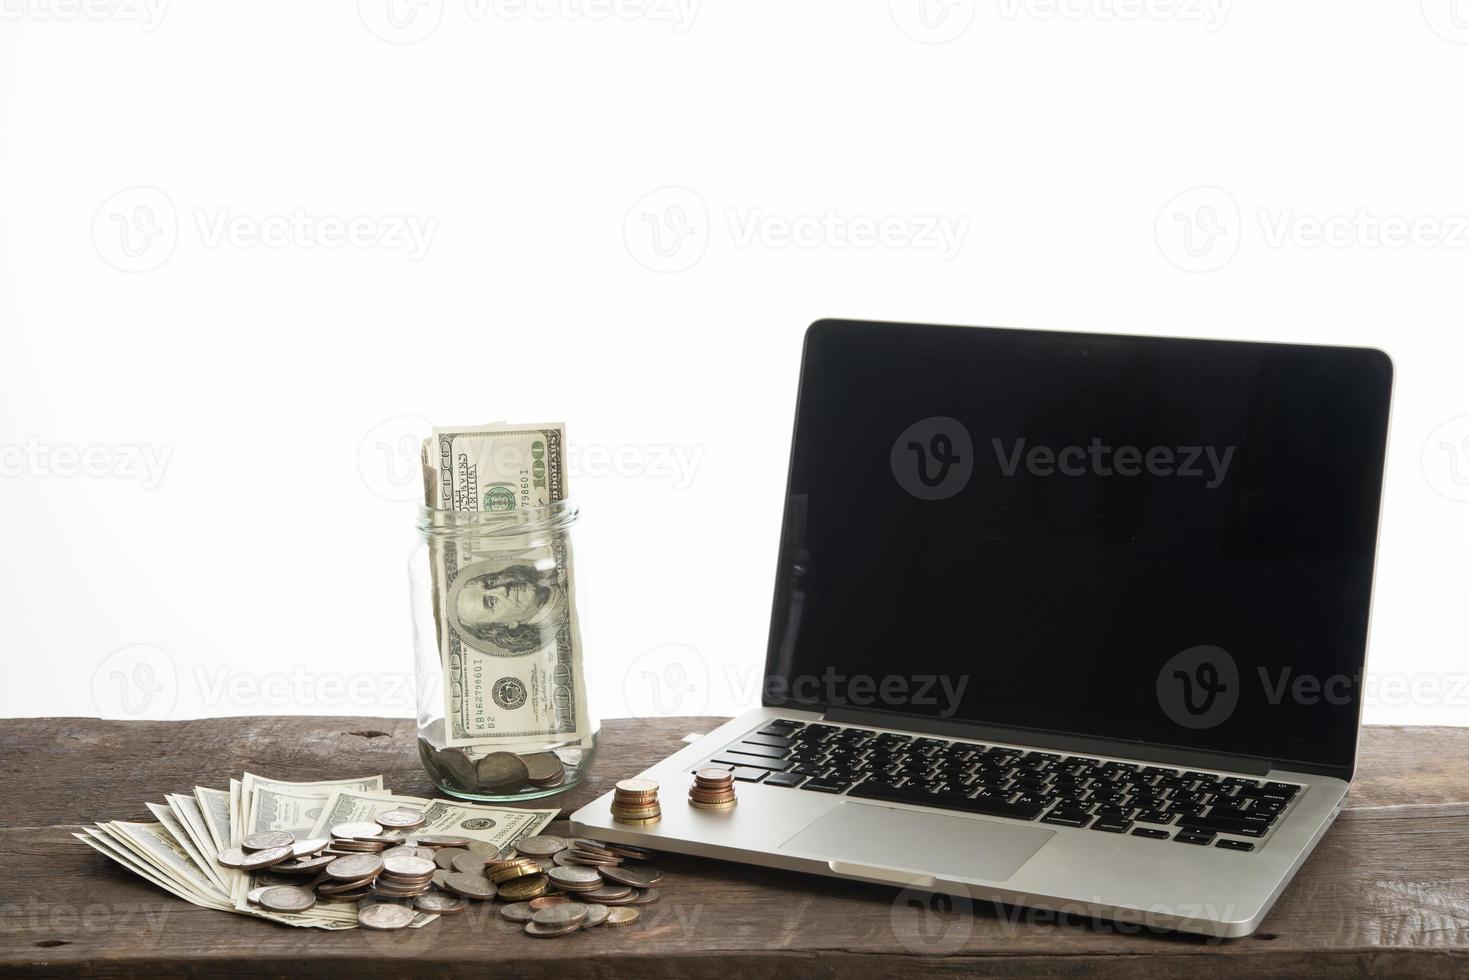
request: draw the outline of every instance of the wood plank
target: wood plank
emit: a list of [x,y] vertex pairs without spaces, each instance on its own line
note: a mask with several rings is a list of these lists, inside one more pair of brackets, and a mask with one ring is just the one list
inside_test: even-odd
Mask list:
[[[6,846],[0,857],[0,972],[42,975],[287,974],[305,965],[320,975],[399,976],[411,969],[446,976],[713,976],[797,971],[810,976],[1152,976],[1269,977],[1384,976],[1469,977],[1469,800],[1464,777],[1441,760],[1465,759],[1469,733],[1442,729],[1369,729],[1363,747],[1363,777],[1343,815],[1254,937],[1222,943],[1172,934],[1139,933],[1077,914],[1056,925],[1054,916],[978,903],[949,912],[931,910],[948,900],[924,898],[921,909],[893,889],[669,855],[658,860],[668,875],[661,903],[643,908],[644,921],[621,933],[603,930],[537,943],[483,908],[409,933],[326,933],[285,928],[189,906],[160,892],[73,841],[67,832],[84,820],[146,816],[141,802],[250,769],[285,778],[314,778],[382,771],[397,792],[427,793],[408,723],[357,719],[236,719],[203,723],[114,723],[82,720],[0,721],[0,779],[8,790],[0,806]],[[711,729],[717,718],[607,721],[595,785],[573,792],[570,807],[678,747],[684,733]],[[1412,769],[1421,762],[1422,791],[1388,766]],[[382,730],[393,737],[353,735]]]

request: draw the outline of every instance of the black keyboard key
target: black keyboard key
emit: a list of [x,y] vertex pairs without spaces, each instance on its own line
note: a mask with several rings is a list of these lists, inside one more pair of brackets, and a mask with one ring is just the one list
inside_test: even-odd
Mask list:
[[841,793],[848,789],[849,783],[842,781],[834,781],[812,778],[801,785],[801,789],[829,793]]
[[1158,810],[1146,810],[1137,814],[1135,818],[1138,822],[1153,824],[1170,825],[1177,819],[1175,814],[1163,812]]
[[1166,839],[1170,834],[1166,831],[1150,828],[1137,827],[1132,830],[1132,835],[1156,839]]
[[785,736],[757,733],[748,736],[743,740],[747,743],[768,746],[784,749],[789,748],[793,743],[792,739]]
[[1191,816],[1184,818],[1182,825],[1185,830],[1202,830],[1234,835],[1258,838],[1265,836],[1269,828],[1268,824],[1261,822],[1251,822],[1235,820],[1211,815]]
[[1252,851],[1255,847],[1254,843],[1247,841],[1242,841],[1225,838],[1221,838],[1215,842],[1215,846],[1223,849],[1241,851]]
[[793,772],[787,772],[783,773],[771,773],[764,781],[764,785],[770,786],[789,787],[794,787],[800,784],[805,777]]
[[813,777],[820,776],[826,773],[831,767],[824,764],[803,763],[790,767],[789,772],[793,775],[804,777]]
[[1041,804],[1009,803],[1002,799],[983,797],[972,798],[960,792],[945,792],[934,794],[905,787],[893,789],[870,785],[864,782],[857,785],[849,795],[853,797],[936,807],[992,816],[1011,817],[1022,820],[1034,820],[1045,809]]
[[1093,818],[1088,815],[1064,811],[1060,812],[1053,811],[1040,819],[1042,823],[1054,824],[1076,828],[1086,828],[1091,822]]
[[766,770],[754,768],[746,766],[736,766],[732,771],[733,778],[737,781],[742,781],[757,782],[767,775]]
[[763,759],[753,756],[733,755],[735,756],[720,756],[711,761],[715,765],[729,767],[751,767],[763,769],[770,771],[784,771],[792,765],[788,760],[768,759]]
[[1099,816],[1091,826],[1092,830],[1116,833],[1126,833],[1133,825],[1133,821],[1109,816]]
[[789,750],[785,748],[775,747],[746,742],[741,742],[727,747],[724,753],[735,753],[775,759],[786,757]]
[[1173,837],[1174,841],[1207,846],[1213,838],[1213,834],[1197,833],[1192,833],[1185,831],[1181,831]]
[[1290,784],[1281,782],[1266,782],[1262,788],[1268,792],[1283,795],[1288,799],[1294,797],[1297,793],[1300,787],[1294,784]]

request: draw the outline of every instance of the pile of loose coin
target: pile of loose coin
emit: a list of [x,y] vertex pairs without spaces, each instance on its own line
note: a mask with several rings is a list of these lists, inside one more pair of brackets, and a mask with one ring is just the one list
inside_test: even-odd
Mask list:
[[[655,885],[663,879],[662,873],[650,866],[635,869],[622,866],[626,861],[647,862],[654,853],[631,845],[611,844],[583,838],[563,838],[547,835],[522,839],[516,846],[517,858],[488,863],[487,872],[493,881],[499,876],[499,897],[513,901],[499,909],[500,917],[523,926],[527,934],[539,937],[561,936],[602,925],[617,927],[630,925],[640,917],[636,906],[654,903],[661,897]],[[520,863],[528,859],[537,865],[535,872]]]
[[379,815],[374,821],[334,824],[329,838],[297,841],[290,833],[275,831],[249,835],[239,847],[220,852],[219,862],[228,867],[303,878],[301,885],[275,884],[252,889],[247,900],[265,910],[281,913],[301,913],[321,902],[358,902],[358,922],[369,929],[396,929],[410,926],[418,912],[447,915],[465,911],[469,902],[505,901],[499,916],[523,925],[530,936],[559,936],[601,925],[626,926],[640,918],[636,906],[658,902],[661,873],[650,866],[625,867],[625,862],[647,862],[654,853],[634,846],[546,835],[523,838],[513,847],[487,854],[484,843],[448,835],[411,835],[424,819],[418,811],[398,808]]
[[661,820],[661,809],[658,797],[658,784],[652,780],[640,778],[620,780],[615,784],[611,810],[612,816],[617,822],[634,825],[647,825]]
[[729,810],[737,804],[732,772],[716,767],[707,767],[696,770],[694,783],[689,790],[689,804],[695,808],[707,810]]

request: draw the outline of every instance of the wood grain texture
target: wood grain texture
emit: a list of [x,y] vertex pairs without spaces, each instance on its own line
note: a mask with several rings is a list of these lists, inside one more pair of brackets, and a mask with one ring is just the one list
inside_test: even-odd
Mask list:
[[[661,902],[643,908],[643,921],[622,932],[599,930],[541,943],[481,907],[414,932],[386,933],[297,930],[190,906],[133,877],[69,837],[79,824],[100,819],[148,819],[143,802],[250,771],[293,780],[384,772],[389,788],[410,795],[432,795],[418,762],[411,722],[385,719],[245,718],[192,722],[122,723],[74,719],[0,720],[0,828],[0,973],[55,976],[288,975],[539,977],[850,976],[1247,977],[1469,977],[1469,730],[1369,728],[1364,733],[1358,781],[1344,813],[1254,937],[1224,943],[1116,926],[1077,915],[1064,918],[978,903],[949,912],[916,907],[894,889],[668,855],[657,862],[669,873]],[[567,812],[678,747],[686,733],[709,731],[722,719],[607,720],[601,757],[589,783],[553,801]]]

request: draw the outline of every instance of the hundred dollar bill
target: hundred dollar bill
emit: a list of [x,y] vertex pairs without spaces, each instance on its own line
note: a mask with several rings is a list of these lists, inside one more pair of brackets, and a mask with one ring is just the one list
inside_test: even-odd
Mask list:
[[558,815],[559,809],[515,809],[440,800],[432,800],[393,795],[343,791],[334,794],[326,803],[322,815],[312,831],[312,836],[326,836],[331,826],[344,822],[372,822],[377,815],[387,810],[405,807],[422,810],[425,818],[424,824],[414,829],[410,836],[451,835],[465,837],[499,851],[525,837],[537,835]]
[[[384,789],[382,775],[341,780],[295,783],[262,777],[246,772],[241,783],[241,807],[247,811],[237,839],[262,831],[286,831],[300,841],[308,838],[328,799],[339,790],[381,793]],[[235,880],[232,896],[236,911],[253,912],[247,896],[252,889],[274,881],[268,869],[244,873]],[[321,905],[300,915],[308,921],[356,922],[356,909]]]
[[565,426],[556,424],[435,429],[425,456],[426,499],[438,510],[504,515],[504,533],[431,538],[430,549],[445,696],[445,745],[452,746],[583,742],[589,735],[580,633],[575,606],[575,585],[570,536],[560,532],[513,533],[517,515],[566,499]]
[[232,841],[230,825],[230,795],[228,791],[219,790],[203,787],[195,787],[194,794],[217,852],[230,846]]

